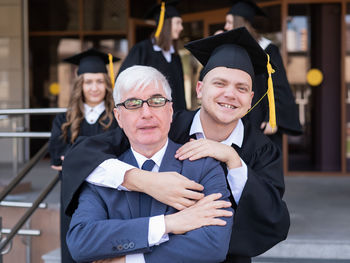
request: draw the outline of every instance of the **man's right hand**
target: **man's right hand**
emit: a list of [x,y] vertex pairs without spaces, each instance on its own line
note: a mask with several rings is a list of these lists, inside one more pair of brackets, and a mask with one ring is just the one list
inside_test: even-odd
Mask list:
[[222,208],[227,208],[231,206],[231,203],[223,200],[217,200],[223,196],[219,193],[215,193],[217,194],[212,194],[205,197],[192,206],[174,214],[166,215],[165,217],[166,233],[183,234],[187,232],[204,226],[215,225],[222,226],[226,225],[226,222],[218,217],[229,217],[233,215],[233,213]]
[[178,210],[182,210],[193,205],[204,197],[204,194],[198,192],[203,191],[204,187],[200,184],[188,179],[180,174],[175,172],[150,172],[138,169],[130,169],[125,175],[123,185],[131,191],[136,191],[143,192],[151,196],[155,199]]

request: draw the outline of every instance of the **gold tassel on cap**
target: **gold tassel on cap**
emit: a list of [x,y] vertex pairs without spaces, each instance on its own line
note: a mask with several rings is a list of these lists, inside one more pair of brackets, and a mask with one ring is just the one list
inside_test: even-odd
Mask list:
[[269,122],[272,129],[276,128],[277,124],[276,123],[275,101],[274,96],[273,83],[272,79],[271,74],[275,72],[275,71],[270,63],[270,58],[268,54],[266,54],[268,59],[267,65],[268,79],[268,88],[267,92],[269,104]]
[[155,35],[156,38],[158,38],[162,30],[164,21],[165,13],[165,2],[163,1],[161,5],[160,17],[159,20]]
[[115,79],[113,65],[113,57],[111,53],[108,53],[109,63],[109,73],[112,86],[113,90],[114,88],[114,81]]

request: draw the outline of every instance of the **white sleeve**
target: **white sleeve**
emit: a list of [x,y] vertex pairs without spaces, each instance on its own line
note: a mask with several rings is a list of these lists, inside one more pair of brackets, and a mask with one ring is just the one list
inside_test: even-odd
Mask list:
[[149,224],[148,242],[150,247],[151,246],[158,245],[169,240],[169,238],[168,234],[165,234],[165,222],[164,215],[159,215],[157,216],[150,217]]
[[117,159],[107,159],[96,168],[86,179],[86,181],[92,184],[105,187],[108,187],[120,190],[127,190],[125,187],[121,186],[124,180],[125,173],[129,170],[135,168],[134,166],[128,164],[121,161]]
[[126,255],[125,260],[126,263],[145,263],[144,255],[141,253],[137,253],[139,254],[130,254]]
[[240,198],[247,180],[248,174],[248,170],[246,165],[242,159],[241,160],[242,166],[240,167],[228,170],[227,179],[235,201],[236,201],[237,205],[238,205]]

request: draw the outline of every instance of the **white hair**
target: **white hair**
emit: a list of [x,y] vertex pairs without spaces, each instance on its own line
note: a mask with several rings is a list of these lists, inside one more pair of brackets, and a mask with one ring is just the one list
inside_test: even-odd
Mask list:
[[127,92],[134,89],[138,90],[141,92],[153,82],[158,89],[159,82],[163,90],[167,99],[171,100],[171,89],[169,84],[164,75],[156,69],[152,67],[148,66],[135,65],[126,69],[120,73],[116,80],[113,95],[114,100],[115,104],[121,103],[122,96]]

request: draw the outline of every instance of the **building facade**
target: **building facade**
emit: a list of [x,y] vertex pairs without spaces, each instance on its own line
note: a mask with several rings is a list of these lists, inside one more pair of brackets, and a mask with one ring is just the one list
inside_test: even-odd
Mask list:
[[[302,136],[284,138],[284,169],[287,175],[331,173],[337,175],[350,175],[350,0],[277,0],[273,1],[257,1],[270,18],[257,22],[257,27],[261,33],[278,45],[282,53],[289,81],[299,108],[300,119],[304,132]],[[124,59],[133,44],[149,36],[154,28],[154,22],[142,20],[145,10],[158,0],[61,0],[0,0],[0,108],[46,108],[67,106],[72,80],[75,74],[72,66],[61,62],[63,58],[91,47],[95,47]],[[189,41],[208,36],[223,28],[226,13],[231,5],[230,0],[181,0],[178,6],[184,22],[184,28],[179,45],[179,52],[182,58],[184,67],[187,105],[193,109],[198,107],[194,89],[199,69],[198,63],[182,46]],[[52,116],[10,117],[0,116],[0,131],[17,130],[50,131]],[[20,154],[17,160],[22,161],[27,159],[40,148],[44,140],[35,140],[19,139],[17,145]],[[13,147],[12,139],[0,139],[0,162],[11,162]],[[315,86],[308,85],[307,76],[310,69],[319,69],[323,76],[323,81]],[[117,63],[114,70],[117,71],[119,64]]]

